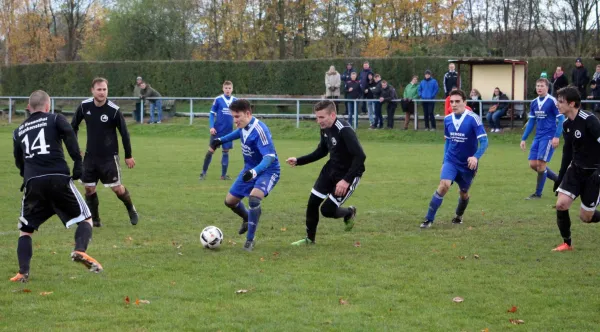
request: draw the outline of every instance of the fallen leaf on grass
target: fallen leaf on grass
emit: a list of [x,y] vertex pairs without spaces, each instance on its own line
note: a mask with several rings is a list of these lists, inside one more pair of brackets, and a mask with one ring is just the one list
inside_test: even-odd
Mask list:
[[277,258],[278,257],[280,253],[278,252],[273,252],[273,257]]
[[453,250],[455,247],[456,249],[456,245],[454,242],[452,245]]
[[124,239],[127,241],[132,241],[133,240],[131,236],[129,236]]
[[508,310],[507,311],[507,312],[514,313],[517,311],[517,307],[516,306],[512,306],[512,308]]
[[526,323],[523,320],[519,319],[509,319],[509,322],[515,325],[518,325]]
[[466,256],[458,256],[459,259],[464,260],[466,259]]
[[175,281],[171,281],[170,283],[172,286],[176,285],[176,282]]
[[264,257],[260,257],[260,261],[263,262],[265,261]]
[[340,298],[339,300],[339,304],[342,305],[348,305],[349,303],[348,301],[343,299],[344,298]]
[[473,228],[474,227],[470,226],[469,225],[468,230],[472,230]]
[[51,292],[41,292],[40,294],[41,296],[45,296],[49,295],[53,293],[53,291],[49,291]]
[[126,305],[129,305],[130,303],[130,299],[127,295],[124,300]]
[[138,299],[136,299],[135,304],[139,306],[140,302],[140,300]]
[[148,300],[139,300],[139,303],[142,304],[150,304],[150,301]]
[[228,243],[232,245],[236,245],[236,242],[229,240]]
[[29,289],[26,289],[26,288],[22,290],[22,292],[26,293],[30,293],[33,292]]
[[179,252],[178,251],[178,255],[183,256],[183,253]]
[[243,294],[248,293],[248,290],[244,289],[239,289],[241,290],[238,290],[234,293],[239,294]]
[[73,280],[77,278],[78,277],[73,276],[69,278],[72,280]]
[[54,255],[57,253],[54,251],[51,253]]
[[354,243],[354,247],[361,247],[361,243],[358,241]]
[[27,293],[31,293],[31,290],[24,288],[26,289],[17,289],[11,291],[14,293],[20,292]]
[[479,259],[481,257],[477,254],[473,254],[475,255],[473,256],[475,259]]
[[115,245],[111,246],[116,249],[117,248],[119,248]]
[[282,227],[281,230],[283,232],[287,231],[287,228],[286,227]]
[[486,328],[482,330],[480,331],[482,332],[489,332],[489,330],[490,329]]
[[464,301],[464,299],[460,297],[455,297],[454,299],[453,297],[453,302],[458,303],[460,303]]

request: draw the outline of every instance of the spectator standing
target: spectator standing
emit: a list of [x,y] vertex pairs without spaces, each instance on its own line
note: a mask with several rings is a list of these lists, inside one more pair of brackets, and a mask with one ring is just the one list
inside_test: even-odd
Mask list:
[[444,86],[445,97],[449,97],[448,96],[453,87],[457,87],[457,89],[460,85],[458,74],[455,70],[455,65],[454,63],[450,63],[448,68],[449,68],[448,72],[445,73],[443,82]]
[[498,101],[503,100],[507,100],[509,99],[506,94],[505,94],[497,87],[495,87],[492,99],[499,102],[494,104],[489,108],[487,115],[487,120],[491,129],[491,132],[501,132],[500,118],[506,114],[510,103],[502,103]]
[[557,66],[556,70],[551,81],[552,85],[552,90],[551,94],[556,97],[556,95],[557,91],[564,87],[568,86],[568,80],[561,66]]
[[[374,94],[374,90],[377,88],[378,82],[376,82],[374,78],[374,74],[370,73],[368,76],[369,81],[368,82],[367,93],[365,94],[365,98],[369,100],[375,99]],[[370,124],[370,128],[372,128],[374,123],[375,109],[375,102],[373,101],[368,101],[367,103],[368,115]]]
[[[362,97],[366,99],[366,95],[368,92],[369,79],[368,76],[369,74],[374,75],[373,71],[372,70],[368,61],[363,62],[363,68],[359,75],[360,85],[360,86],[362,90]],[[362,105],[362,113],[366,114],[367,112],[367,102],[363,102]]]
[[381,114],[381,110],[384,103],[387,103],[387,129],[393,129],[394,117],[395,111],[397,107],[397,101],[396,103],[397,96],[394,87],[389,84],[384,80],[382,80],[381,90],[380,99],[379,97],[380,107],[379,106],[380,112],[379,111],[380,120],[380,127],[383,121]]
[[[340,97],[340,93],[341,79],[340,74],[336,70],[333,64],[325,74],[325,79],[326,91],[325,95],[327,99],[337,99]],[[336,110],[339,104],[335,101]]]
[[410,114],[414,113],[414,104],[413,99],[419,99],[418,90],[418,76],[414,75],[412,78],[410,83],[406,85],[405,90],[404,88],[403,98],[401,102],[402,108],[405,115],[404,129],[407,131],[410,119]]
[[[373,99],[379,99],[381,92],[382,80],[380,75],[379,74],[375,74],[374,79],[375,83],[376,83],[374,88],[372,89],[373,93]],[[373,122],[370,128],[368,129],[378,129],[375,125],[377,121],[377,115],[378,113],[381,118],[381,103],[379,102],[374,102],[374,117]],[[380,123],[382,125],[383,121],[382,119]]]
[[[585,96],[587,96],[586,88],[589,82],[589,77],[587,69],[583,65],[581,58],[578,57],[576,60],[575,67],[572,72],[572,83],[578,90],[582,99],[585,99]],[[581,109],[586,109],[586,103],[581,103]]]
[[[600,80],[596,81],[597,80],[592,80],[590,83],[591,90],[590,95],[586,98],[589,100],[599,100],[600,102]],[[592,103],[591,106],[592,111],[596,112],[600,112],[600,103]]]
[[[438,82],[433,78],[430,70],[425,70],[425,77],[420,83],[418,89],[419,98],[425,100],[434,99],[437,94],[439,90]],[[431,101],[422,101],[423,106],[425,122],[425,126],[427,131],[436,129],[435,116],[434,114],[435,102]]]
[[[135,106],[135,110],[133,116],[135,121],[139,123],[140,122],[142,117],[141,100],[139,99],[136,102]],[[137,98],[140,98],[141,94],[141,88],[140,86],[143,80],[141,76],[136,77],[136,84],[135,82],[133,93],[133,97]]]
[[[150,99],[150,119],[149,123],[155,123],[160,124],[162,120],[162,103],[161,99]],[[162,97],[160,93],[154,89],[148,84],[146,82],[142,82],[140,86],[141,88],[141,97],[145,100],[148,98],[158,98]],[[157,112],[157,117],[155,121],[154,114],[154,110],[158,111]]]
[[596,81],[597,83],[600,82],[600,64],[599,64],[597,65],[596,66],[596,70],[593,75],[592,80]]
[[[352,72],[350,81],[346,82],[346,91],[348,99],[357,100],[361,98],[363,94],[362,95],[362,90],[360,86],[360,82],[357,80],[357,76],[356,72]],[[348,118],[348,122],[353,126],[353,117],[354,115],[358,116],[357,111],[357,102],[349,101],[351,102],[347,102]]]
[[[346,82],[350,81],[351,79],[351,73],[356,71],[353,68],[353,64],[351,63],[347,63],[346,66],[346,70],[342,73],[341,77],[341,81],[343,85],[344,93],[345,91],[344,98],[348,100],[348,93],[346,87]],[[346,101],[345,103],[346,107],[346,111],[345,114],[347,115],[349,114],[349,110],[352,109],[351,102]]]

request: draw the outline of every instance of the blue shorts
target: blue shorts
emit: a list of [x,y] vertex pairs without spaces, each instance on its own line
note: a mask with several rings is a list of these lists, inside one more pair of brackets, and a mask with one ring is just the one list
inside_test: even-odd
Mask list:
[[529,160],[541,160],[547,163],[551,160],[554,150],[552,146],[552,139],[542,138],[541,139],[535,138],[533,141],[528,159]]
[[243,175],[246,170],[244,169],[238,176],[237,178],[230,188],[229,193],[234,196],[241,199],[250,195],[251,191],[255,188],[260,190],[264,193],[265,197],[270,193],[277,183],[279,179],[280,175],[279,171],[276,172],[268,170],[259,175],[254,179],[250,181],[246,182],[242,179]]
[[441,180],[450,180],[454,183],[455,182],[458,184],[460,191],[464,192],[468,192],[468,191],[477,172],[477,170],[471,170],[463,166],[459,166],[449,162],[445,162],[443,165],[440,177]]
[[[226,149],[228,150],[233,148],[233,141],[228,142],[224,143],[220,146],[224,149]],[[227,135],[225,133],[224,135],[216,136],[212,135],[210,136],[209,145],[209,147],[211,143],[212,145],[212,141],[217,138],[220,137]]]

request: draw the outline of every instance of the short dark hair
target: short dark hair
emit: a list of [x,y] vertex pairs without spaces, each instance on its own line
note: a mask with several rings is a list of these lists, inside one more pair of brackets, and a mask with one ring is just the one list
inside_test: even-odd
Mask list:
[[227,80],[225,82],[224,80],[223,86],[233,86],[233,83],[231,81]]
[[457,90],[453,90],[449,92],[449,96],[458,95],[462,98],[463,101],[466,101],[467,99],[466,93],[462,90],[458,89]]
[[572,86],[574,85],[569,85],[569,86],[562,88],[557,91],[557,99],[560,98],[564,99],[567,103],[575,102],[575,107],[580,107],[581,105],[581,96],[577,88],[578,87]]
[[105,83],[108,85],[108,80],[102,77],[95,77],[92,82],[91,87],[94,88],[96,84],[104,82]]
[[237,99],[230,104],[229,108],[231,112],[239,112],[252,111],[252,109],[251,105],[249,101],[245,99]]
[[314,105],[313,110],[315,113],[319,111],[326,110],[328,114],[335,113],[337,113],[337,111],[335,103],[330,100],[321,100]]

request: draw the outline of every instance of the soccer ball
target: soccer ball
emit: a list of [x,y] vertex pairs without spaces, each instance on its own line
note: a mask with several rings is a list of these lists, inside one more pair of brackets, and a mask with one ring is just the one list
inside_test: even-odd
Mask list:
[[210,249],[214,249],[218,248],[222,244],[223,238],[223,233],[218,227],[214,226],[208,226],[201,231],[200,237],[200,241],[203,247]]

